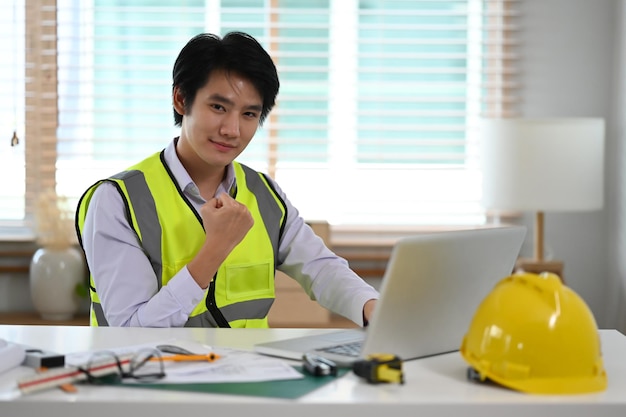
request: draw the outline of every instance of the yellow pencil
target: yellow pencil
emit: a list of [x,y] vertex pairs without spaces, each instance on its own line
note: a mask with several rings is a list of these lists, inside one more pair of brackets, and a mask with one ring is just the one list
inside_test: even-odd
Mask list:
[[178,362],[187,361],[203,361],[212,362],[220,358],[218,354],[212,353],[207,354],[203,355],[195,354],[197,355],[178,355],[164,356],[160,358],[158,357],[154,357],[150,358],[150,361],[174,361]]

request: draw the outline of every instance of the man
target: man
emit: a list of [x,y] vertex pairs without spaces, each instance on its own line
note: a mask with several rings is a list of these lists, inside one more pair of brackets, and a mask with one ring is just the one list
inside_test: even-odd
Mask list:
[[364,326],[373,310],[378,293],[348,268],[347,262],[330,251],[303,220],[276,183],[268,177],[234,161],[247,146],[275,103],[279,85],[276,69],[270,57],[257,41],[244,33],[232,32],[222,39],[209,33],[193,37],[181,51],[174,65],[172,94],[175,124],[180,127],[180,134],[168,147],[120,173],[95,184],[87,190],[79,202],[76,219],[77,231],[91,274],[91,325],[160,327],[189,326],[216,327],[268,327],[267,316],[274,298],[274,274],[278,269],[297,280],[308,294],[323,306]]

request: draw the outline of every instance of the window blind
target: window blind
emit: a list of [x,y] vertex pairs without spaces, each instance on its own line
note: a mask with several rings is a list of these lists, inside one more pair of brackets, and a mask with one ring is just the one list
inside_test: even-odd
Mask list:
[[165,147],[178,132],[173,126],[171,102],[171,67],[181,47],[196,33],[207,31],[222,34],[238,29],[256,37],[275,59],[281,82],[277,105],[239,160],[274,177],[306,219],[324,219],[334,224],[392,225],[477,224],[485,219],[480,204],[480,179],[476,123],[481,115],[508,117],[518,112],[516,0],[446,0],[430,1],[386,0],[191,0],[184,3],[152,0],[25,0],[26,60],[25,204],[26,218],[32,210],[33,196],[50,187],[75,202],[86,187]]

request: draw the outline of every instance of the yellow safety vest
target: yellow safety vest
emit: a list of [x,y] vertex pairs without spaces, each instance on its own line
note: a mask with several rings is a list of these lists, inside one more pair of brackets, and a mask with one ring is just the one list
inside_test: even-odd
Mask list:
[[[185,326],[190,327],[268,327],[267,316],[275,297],[274,283],[279,243],[286,218],[286,205],[265,176],[242,164],[234,162],[236,185],[230,195],[248,208],[254,220],[254,226],[223,262],[210,285],[204,300],[194,308]],[[204,242],[206,236],[200,216],[180,190],[164,160],[162,151],[153,155],[117,175],[97,182],[84,193],[79,202],[76,217],[76,226],[81,247],[84,223],[91,198],[96,188],[105,181],[111,182],[118,189],[126,207],[127,217],[151,263],[160,289],[183,267],[193,259]],[[91,317],[91,326],[108,326],[93,279],[90,275]]]

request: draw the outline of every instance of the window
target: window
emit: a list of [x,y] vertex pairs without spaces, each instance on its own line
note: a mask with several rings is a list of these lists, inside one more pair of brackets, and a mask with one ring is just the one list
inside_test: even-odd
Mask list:
[[24,148],[24,53],[24,8],[16,2],[8,6],[0,16],[0,38],[4,40],[0,45],[0,60],[5,61],[0,64],[0,97],[4,98],[0,102],[0,174],[3,178],[0,194],[2,202],[0,206],[0,225],[19,220],[23,218],[25,207],[24,195],[25,191]]
[[[480,115],[505,116],[515,114],[515,35],[513,0],[228,0],[189,0],[183,4],[161,0],[13,0],[12,33],[26,32],[28,49],[19,44],[0,57],[25,55],[26,69],[4,64],[2,78],[17,81],[0,85],[15,100],[2,111],[2,167],[4,178],[10,178],[11,187],[4,187],[0,218],[29,221],[36,194],[51,187],[74,202],[91,183],[117,172],[166,146],[177,133],[173,125],[171,102],[171,67],[180,48],[194,35],[203,31],[224,34],[235,29],[250,33],[263,44],[275,60],[282,83],[277,106],[239,160],[274,177],[306,219],[325,219],[334,224],[390,225],[475,224],[485,220],[480,205],[480,173],[477,167],[477,140],[474,129]],[[26,108],[26,129],[19,147],[7,147],[12,130],[24,130],[24,120],[10,115]],[[27,75],[23,84],[18,72]],[[24,153],[27,161],[24,180]]]

